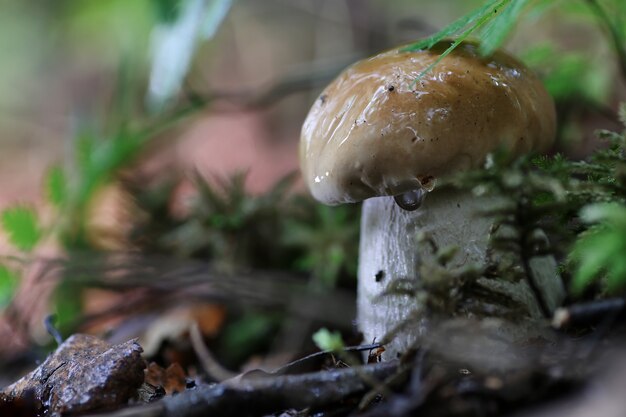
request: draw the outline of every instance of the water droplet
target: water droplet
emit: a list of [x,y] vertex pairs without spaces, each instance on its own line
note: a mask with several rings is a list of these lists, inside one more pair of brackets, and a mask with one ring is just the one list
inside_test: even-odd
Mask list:
[[413,190],[393,197],[397,205],[401,208],[408,211],[413,211],[419,208],[422,203],[426,193],[426,191],[420,188],[421,189]]

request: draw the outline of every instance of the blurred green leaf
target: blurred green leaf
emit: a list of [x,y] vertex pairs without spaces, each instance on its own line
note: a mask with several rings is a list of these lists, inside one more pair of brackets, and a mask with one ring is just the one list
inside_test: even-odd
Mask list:
[[237,363],[250,355],[271,343],[271,336],[280,322],[278,316],[270,314],[260,314],[246,313],[240,318],[226,326],[221,336],[220,353],[225,357],[229,358],[231,362]]
[[209,4],[206,10],[204,20],[201,31],[202,40],[209,40],[215,35],[222,22],[227,15],[232,5],[232,0],[212,0]]
[[[452,37],[465,30],[475,29],[477,22],[492,14],[494,9],[501,6],[505,2],[511,0],[495,0],[489,2],[465,15],[445,27],[433,35],[410,45],[401,50],[408,52],[432,48],[434,45],[448,37]],[[468,29],[466,28],[470,25],[474,25]]]
[[0,309],[4,308],[12,299],[18,284],[19,278],[13,271],[9,269],[4,265],[0,264]]
[[71,327],[75,325],[83,310],[83,304],[82,289],[80,286],[73,283],[71,278],[66,277],[57,287],[54,294],[54,305],[57,329],[63,334],[71,331]]
[[38,224],[38,218],[36,213],[33,208],[21,206],[8,208],[4,210],[0,217],[1,222],[4,229],[7,233],[11,244],[23,251],[31,251],[41,238],[41,231]]
[[180,6],[181,0],[153,0],[152,5],[155,11],[155,13],[159,22],[169,23],[174,21],[177,17],[180,10]]
[[543,74],[543,82],[550,95],[558,101],[585,100],[595,103],[605,102],[610,90],[612,72],[607,66],[599,67],[584,54],[579,52],[568,52],[557,50],[553,45],[544,43],[535,46],[526,51],[522,57],[523,61],[532,68],[536,69]]
[[[214,178],[209,181],[197,175],[194,182],[198,194],[191,200],[189,217],[183,221],[171,225],[169,230],[158,237],[157,245],[161,244],[170,251],[174,251],[180,255],[212,259],[221,265],[229,268],[246,266],[269,267],[285,266],[292,255],[288,253],[291,249],[282,244],[281,238],[291,205],[287,194],[295,179],[295,173],[286,176],[263,194],[257,196],[249,195],[245,188],[246,173],[238,173],[228,178]],[[159,228],[162,228],[163,220],[159,220]]]
[[303,270],[311,272],[316,283],[323,288],[333,288],[342,270],[355,276],[358,247],[359,218],[358,207],[349,205],[334,207],[330,207],[313,203],[314,204],[303,218],[295,217],[286,220],[286,228],[281,242],[290,247],[298,248],[302,255],[296,259],[296,266]]
[[612,292],[624,287],[626,283],[626,206],[614,203],[596,204],[585,207],[581,212],[581,217],[585,222],[597,224],[581,235],[575,243],[570,255],[570,260],[574,262],[576,266],[573,282],[573,291],[579,293],[597,278],[604,275],[607,289]]
[[312,338],[317,347],[321,350],[324,351],[340,352],[344,349],[345,345],[341,335],[339,331],[331,332],[327,328],[322,328],[313,334]]
[[481,35],[481,43],[478,51],[484,56],[490,56],[496,49],[502,45],[507,37],[513,29],[530,0],[515,0],[503,6],[504,10],[485,25]]
[[588,223],[592,223],[605,222],[616,227],[626,227],[626,208],[618,204],[597,204],[595,205],[586,206],[581,212],[581,219]]
[[623,9],[621,14],[617,11],[617,7],[611,8],[605,3],[597,0],[587,0],[585,3],[596,17],[600,23],[608,33],[612,43],[613,49],[617,56],[622,76],[626,78],[626,39],[624,36],[625,30],[623,26],[626,25],[626,17],[624,16]]
[[89,56],[95,66],[115,66],[120,54],[131,53],[142,62],[144,62],[150,35],[150,30],[155,21],[154,4],[155,0],[83,0],[79,1],[65,1],[66,7],[62,23],[65,33],[78,43],[82,50],[98,51]]
[[179,90],[186,75],[200,41],[210,39],[215,33],[230,9],[231,0],[181,0],[180,10],[175,20],[158,26],[153,30],[152,61],[148,97],[148,103],[153,110],[161,110],[165,105]]
[[111,179],[119,169],[133,161],[143,149],[143,147],[150,138],[135,132],[123,131],[110,137],[101,138],[92,133],[85,133],[78,137],[77,154],[79,167],[80,181],[77,191],[76,200],[80,206],[85,205],[98,187]]

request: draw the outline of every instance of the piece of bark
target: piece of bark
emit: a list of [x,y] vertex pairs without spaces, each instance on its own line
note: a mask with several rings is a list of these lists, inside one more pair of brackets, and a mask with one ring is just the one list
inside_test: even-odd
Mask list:
[[96,337],[77,333],[69,338],[35,370],[2,391],[3,395],[10,399],[22,398],[27,392],[33,392],[37,400],[41,402],[42,410],[50,416],[88,411],[112,409],[125,403],[136,395],[137,389],[144,380],[144,362],[140,355],[143,350],[134,339],[114,346]]
[[157,400],[163,398],[166,394],[165,390],[161,385],[155,386],[148,382],[144,382],[138,390],[138,398],[139,402],[149,403]]

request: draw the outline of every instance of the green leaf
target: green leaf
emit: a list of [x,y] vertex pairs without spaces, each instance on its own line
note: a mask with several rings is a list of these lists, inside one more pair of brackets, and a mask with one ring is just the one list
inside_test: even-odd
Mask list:
[[479,52],[484,56],[489,56],[499,47],[500,47],[519,19],[523,10],[530,0],[515,0],[504,6],[504,10],[484,26],[481,36],[481,43],[479,47]]
[[626,257],[622,256],[618,256],[612,259],[612,264],[610,268],[607,272],[607,276],[606,283],[607,291],[614,293],[624,286],[626,279]]
[[3,211],[0,217],[0,220],[4,229],[8,234],[11,244],[17,248],[24,251],[30,251],[37,244],[41,237],[41,231],[38,224],[37,216],[34,209],[26,207],[12,207]]
[[205,40],[211,39],[216,33],[221,24],[227,15],[232,5],[232,0],[214,0],[209,2],[202,27],[201,32],[202,38]]
[[581,218],[588,223],[598,223],[577,239],[570,254],[570,258],[576,265],[572,284],[574,293],[579,293],[590,284],[593,280],[603,276],[607,279],[603,282],[610,293],[626,285],[626,261],[624,255],[626,251],[626,207],[614,203],[587,205],[581,212]]
[[469,25],[491,14],[494,8],[498,7],[502,3],[509,0],[494,0],[458,19],[445,27],[436,33],[418,42],[412,44],[402,49],[401,52],[409,52],[427,49],[429,49],[437,43],[445,38],[450,37],[458,33]]
[[148,102],[153,110],[161,110],[179,91],[201,41],[210,39],[215,33],[226,16],[233,0],[185,0],[180,3],[180,9],[175,20],[158,26],[153,30],[152,43],[151,71],[148,94]]
[[13,297],[19,278],[16,274],[5,266],[0,264],[0,308],[4,308],[10,301]]
[[618,203],[607,203],[605,204],[595,204],[584,207],[581,211],[581,218],[587,223],[596,223],[602,221],[606,221],[615,224],[619,224],[626,225],[626,209]]
[[66,277],[56,289],[53,297],[54,301],[54,308],[56,319],[56,327],[62,334],[71,333],[76,329],[72,328],[75,324],[83,309],[83,300],[81,287],[72,282],[72,277]]
[[64,172],[61,167],[57,167],[52,168],[48,173],[45,181],[46,187],[46,195],[49,202],[58,207],[62,205],[66,201],[67,195],[67,180]]
[[558,101],[578,100],[583,99],[596,103],[604,103],[609,94],[613,73],[604,66],[599,67],[585,54],[578,52],[572,52],[556,49],[553,45],[544,43],[532,47],[525,52],[522,59],[528,66],[544,74],[542,78],[544,84],[549,93]]
[[597,231],[583,235],[576,243],[572,252],[572,256],[579,264],[574,275],[573,288],[575,292],[579,292],[592,282],[595,277],[604,269],[605,269],[616,251],[621,246],[619,237],[606,234],[606,231]]
[[179,10],[179,0],[154,0],[150,3],[154,10],[156,16],[159,23],[169,23],[174,21],[177,17]]
[[429,72],[464,41],[476,30],[495,17],[500,9],[512,0],[500,0],[489,3],[479,10],[480,12],[477,16],[475,23],[458,35],[452,44],[431,64],[420,73],[412,83],[411,88],[425,75]]
[[312,338],[317,347],[321,350],[337,352],[342,351],[345,345],[341,335],[338,331],[332,332],[325,328],[322,328],[313,334]]
[[280,322],[279,317],[271,313],[259,314],[255,314],[251,312],[247,312],[241,317],[226,326],[221,335],[219,345],[219,353],[233,361],[240,361],[259,351],[267,348],[268,343],[271,343],[273,333],[276,331]]

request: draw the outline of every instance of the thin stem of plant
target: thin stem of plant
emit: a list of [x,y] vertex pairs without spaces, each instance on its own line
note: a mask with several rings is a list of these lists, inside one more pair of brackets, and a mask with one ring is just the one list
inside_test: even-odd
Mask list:
[[626,45],[622,37],[618,28],[611,19],[607,13],[597,0],[587,0],[588,5],[597,17],[604,25],[608,31],[618,57],[618,62],[623,79],[626,81]]

